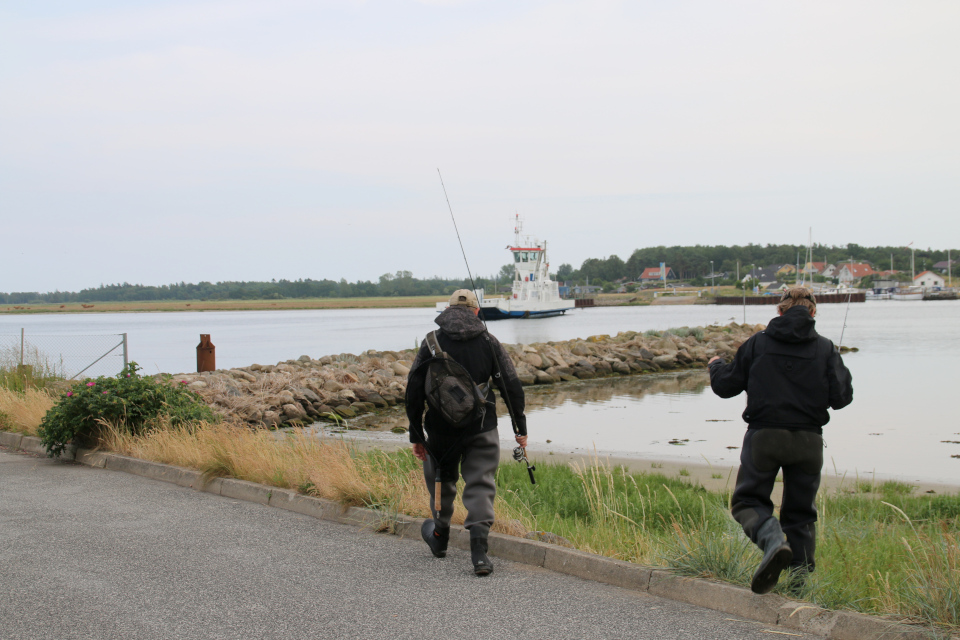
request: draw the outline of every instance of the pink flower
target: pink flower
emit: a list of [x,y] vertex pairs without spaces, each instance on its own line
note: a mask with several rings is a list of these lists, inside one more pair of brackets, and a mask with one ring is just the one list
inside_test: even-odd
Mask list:
[[91,381],[91,382],[86,383],[86,386],[90,387],[95,386],[95,382]]
[[72,397],[73,393],[72,391],[68,391],[66,395],[68,396],[66,397]]
[[104,394],[106,394],[109,392],[105,390],[106,391],[101,392]]
[[180,384],[187,384],[187,381],[186,380],[182,380],[181,379]]
[[131,375],[129,372],[127,375],[126,373],[126,377],[129,377],[127,378],[131,377]]

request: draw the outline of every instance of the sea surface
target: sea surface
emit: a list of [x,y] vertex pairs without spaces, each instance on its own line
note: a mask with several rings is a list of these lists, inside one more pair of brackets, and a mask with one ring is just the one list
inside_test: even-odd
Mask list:
[[[825,468],[851,476],[960,484],[960,422],[957,411],[960,345],[960,301],[871,301],[853,304],[824,304],[818,309],[817,326],[819,333],[860,351],[843,356],[853,375],[854,403],[835,413],[825,429]],[[28,343],[55,350],[99,340],[112,347],[116,334],[128,333],[129,358],[139,363],[146,373],[178,373],[196,370],[196,347],[201,333],[211,333],[219,368],[275,363],[296,357],[413,348],[433,326],[434,309],[395,309],[387,310],[329,310],[0,316],[0,348],[18,349],[22,327]],[[737,464],[744,425],[740,417],[746,403],[743,396],[723,401],[710,392],[705,372],[606,379],[529,389],[528,423],[532,442],[542,448],[565,452],[610,454],[724,465]],[[555,318],[504,320],[490,323],[490,331],[505,343],[528,343],[588,337],[592,335],[745,322],[766,324],[775,312],[774,307],[684,306],[613,307],[576,310]],[[111,355],[96,366],[118,369],[118,356]]]

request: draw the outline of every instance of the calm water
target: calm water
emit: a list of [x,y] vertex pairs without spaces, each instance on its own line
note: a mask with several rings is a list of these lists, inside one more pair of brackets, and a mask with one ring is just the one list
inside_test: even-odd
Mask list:
[[[854,377],[854,404],[834,415],[825,429],[827,469],[917,480],[960,484],[960,444],[942,441],[960,441],[960,422],[956,416],[956,357],[960,352],[960,301],[926,302],[875,301],[851,305],[844,330],[845,305],[820,305],[817,322],[819,332],[837,342],[843,329],[843,344],[861,348],[844,358]],[[0,335],[18,335],[22,326],[29,335],[60,336],[82,334],[129,333],[130,357],[150,372],[186,372],[195,369],[195,349],[200,333],[211,333],[219,368],[273,363],[306,354],[311,356],[413,347],[433,325],[433,309],[343,310],[20,316],[0,316]],[[531,390],[529,421],[532,442],[559,451],[591,451],[734,465],[742,436],[743,396],[724,401],[711,394],[703,372],[676,376],[620,378]],[[743,307],[693,306],[626,307],[577,310],[561,317],[533,320],[510,320],[491,323],[491,331],[507,344],[569,339],[591,335],[744,321]],[[773,307],[746,307],[746,322],[766,323],[774,313]]]

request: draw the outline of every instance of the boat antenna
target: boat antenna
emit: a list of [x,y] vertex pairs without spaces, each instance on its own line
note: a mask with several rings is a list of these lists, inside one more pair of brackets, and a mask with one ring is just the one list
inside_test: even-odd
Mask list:
[[465,252],[456,222],[452,209],[439,168],[437,168],[438,173],[445,197],[458,240],[467,269],[471,284],[471,287],[475,292],[476,288],[474,281]]

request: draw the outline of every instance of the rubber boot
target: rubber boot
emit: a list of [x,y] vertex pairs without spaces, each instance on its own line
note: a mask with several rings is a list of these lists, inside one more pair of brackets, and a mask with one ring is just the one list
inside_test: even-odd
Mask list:
[[487,555],[488,547],[487,537],[471,537],[470,541],[471,551],[471,557],[474,567],[474,573],[478,576],[484,576],[493,572],[493,566]]
[[790,546],[787,542],[778,521],[774,517],[770,517],[760,528],[757,532],[757,543],[764,554],[760,564],[752,579],[751,588],[754,593],[761,594],[769,593],[776,585],[782,571],[790,565],[793,555]]
[[422,537],[430,549],[433,555],[438,558],[444,558],[447,550],[450,531],[450,527],[442,528],[437,528],[433,519],[424,520],[421,530]]

